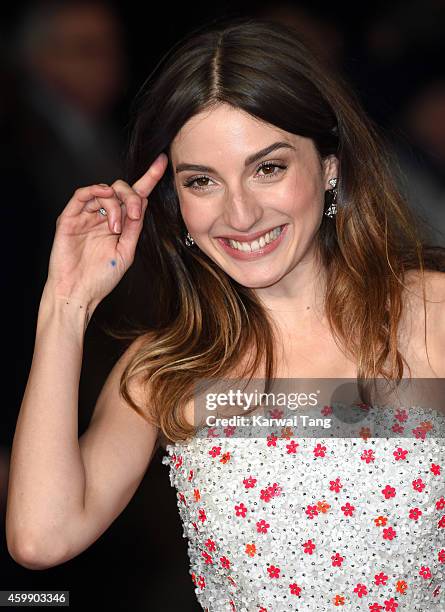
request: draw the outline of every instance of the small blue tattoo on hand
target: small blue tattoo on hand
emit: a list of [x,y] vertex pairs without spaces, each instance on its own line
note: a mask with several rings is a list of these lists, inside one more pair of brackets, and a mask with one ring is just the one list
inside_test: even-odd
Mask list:
[[116,264],[116,260],[112,259],[114,260],[111,260],[111,265],[114,267]]

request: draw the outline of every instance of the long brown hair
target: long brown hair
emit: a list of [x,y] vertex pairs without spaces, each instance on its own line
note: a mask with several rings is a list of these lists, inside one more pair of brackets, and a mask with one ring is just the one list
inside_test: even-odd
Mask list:
[[[166,153],[179,130],[193,116],[220,103],[227,103],[285,131],[312,139],[321,159],[333,154],[340,160],[336,217],[324,216],[316,237],[319,255],[327,271],[325,310],[335,339],[358,363],[358,378],[401,379],[404,359],[398,350],[397,329],[401,313],[405,271],[410,269],[439,268],[445,259],[441,248],[427,250],[415,228],[419,224],[396,185],[390,148],[367,115],[344,79],[328,70],[302,43],[293,30],[269,20],[246,17],[211,23],[187,35],[162,58],[135,98],[128,150],[126,179],[131,185],[162,151]],[[122,374],[120,393],[138,413],[160,427],[163,442],[183,440],[197,433],[184,419],[183,407],[193,396],[194,384],[201,379],[226,376],[240,364],[240,356],[253,349],[253,359],[242,373],[255,375],[264,363],[263,378],[272,379],[275,370],[274,339],[271,321],[252,290],[236,282],[197,247],[184,245],[186,229],[181,215],[170,158],[167,169],[151,194],[136,255],[145,265],[149,291],[155,301],[154,321],[149,330],[136,325],[128,331],[109,331],[115,337],[129,339],[140,337],[144,340]],[[128,391],[129,379],[141,376],[149,389],[149,405],[139,406]]]

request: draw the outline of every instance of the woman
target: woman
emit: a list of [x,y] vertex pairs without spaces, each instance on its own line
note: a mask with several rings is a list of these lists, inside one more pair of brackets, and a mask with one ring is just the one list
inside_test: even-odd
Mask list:
[[[236,19],[193,32],[166,56],[146,82],[138,99],[128,157],[127,181],[78,188],[59,218],[38,320],[34,358],[14,437],[7,515],[7,535],[10,554],[27,568],[49,567],[73,557],[92,544],[128,504],[159,445],[166,448],[171,481],[178,489],[178,505],[189,545],[192,578],[198,600],[205,610],[328,610],[344,605],[357,610],[442,610],[445,599],[440,587],[445,567],[444,493],[445,452],[431,412],[419,439],[399,424],[395,441],[365,436],[312,440],[290,431],[247,439],[204,429],[194,410],[195,385],[203,380],[259,376],[292,379],[444,379],[443,353],[445,342],[443,252],[422,247],[414,219],[396,188],[390,158],[380,137],[344,84],[310,54],[289,29],[265,20]],[[136,246],[147,267],[150,289],[158,304],[155,326],[119,336],[134,338],[106,380],[87,431],[77,440],[77,396],[84,330],[97,305],[114,288],[133,261]],[[419,416],[413,405],[394,414],[401,422]],[[427,334],[428,356],[424,352],[424,330]]]

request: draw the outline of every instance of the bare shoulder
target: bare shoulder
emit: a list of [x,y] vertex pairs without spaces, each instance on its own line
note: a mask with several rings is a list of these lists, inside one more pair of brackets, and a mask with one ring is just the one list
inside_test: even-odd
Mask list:
[[[426,270],[422,279],[422,273],[418,270],[410,270],[405,277],[405,288],[402,293],[404,310],[402,321],[404,336],[411,359],[418,369],[416,371],[418,376],[445,377],[445,272]],[[430,366],[427,357],[429,357]]]
[[414,308],[423,307],[424,296],[423,293],[423,279],[424,281],[426,305],[433,310],[437,310],[438,314],[443,312],[443,308],[445,305],[445,272],[429,270],[425,270],[423,276],[419,270],[409,270],[405,276],[405,284],[409,291],[404,290],[404,295],[407,305]]

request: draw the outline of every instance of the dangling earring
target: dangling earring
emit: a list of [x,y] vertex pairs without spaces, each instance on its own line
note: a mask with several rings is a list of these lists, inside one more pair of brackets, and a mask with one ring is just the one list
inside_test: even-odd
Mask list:
[[333,178],[329,180],[329,184],[333,187],[327,192],[331,194],[331,201],[329,206],[325,212],[324,214],[329,217],[332,218],[337,212],[336,200],[337,198],[337,191],[336,187],[337,183],[337,178]]
[[188,231],[185,237],[185,242],[186,246],[190,247],[191,246],[194,244],[195,244],[195,242],[193,238],[190,234]]

